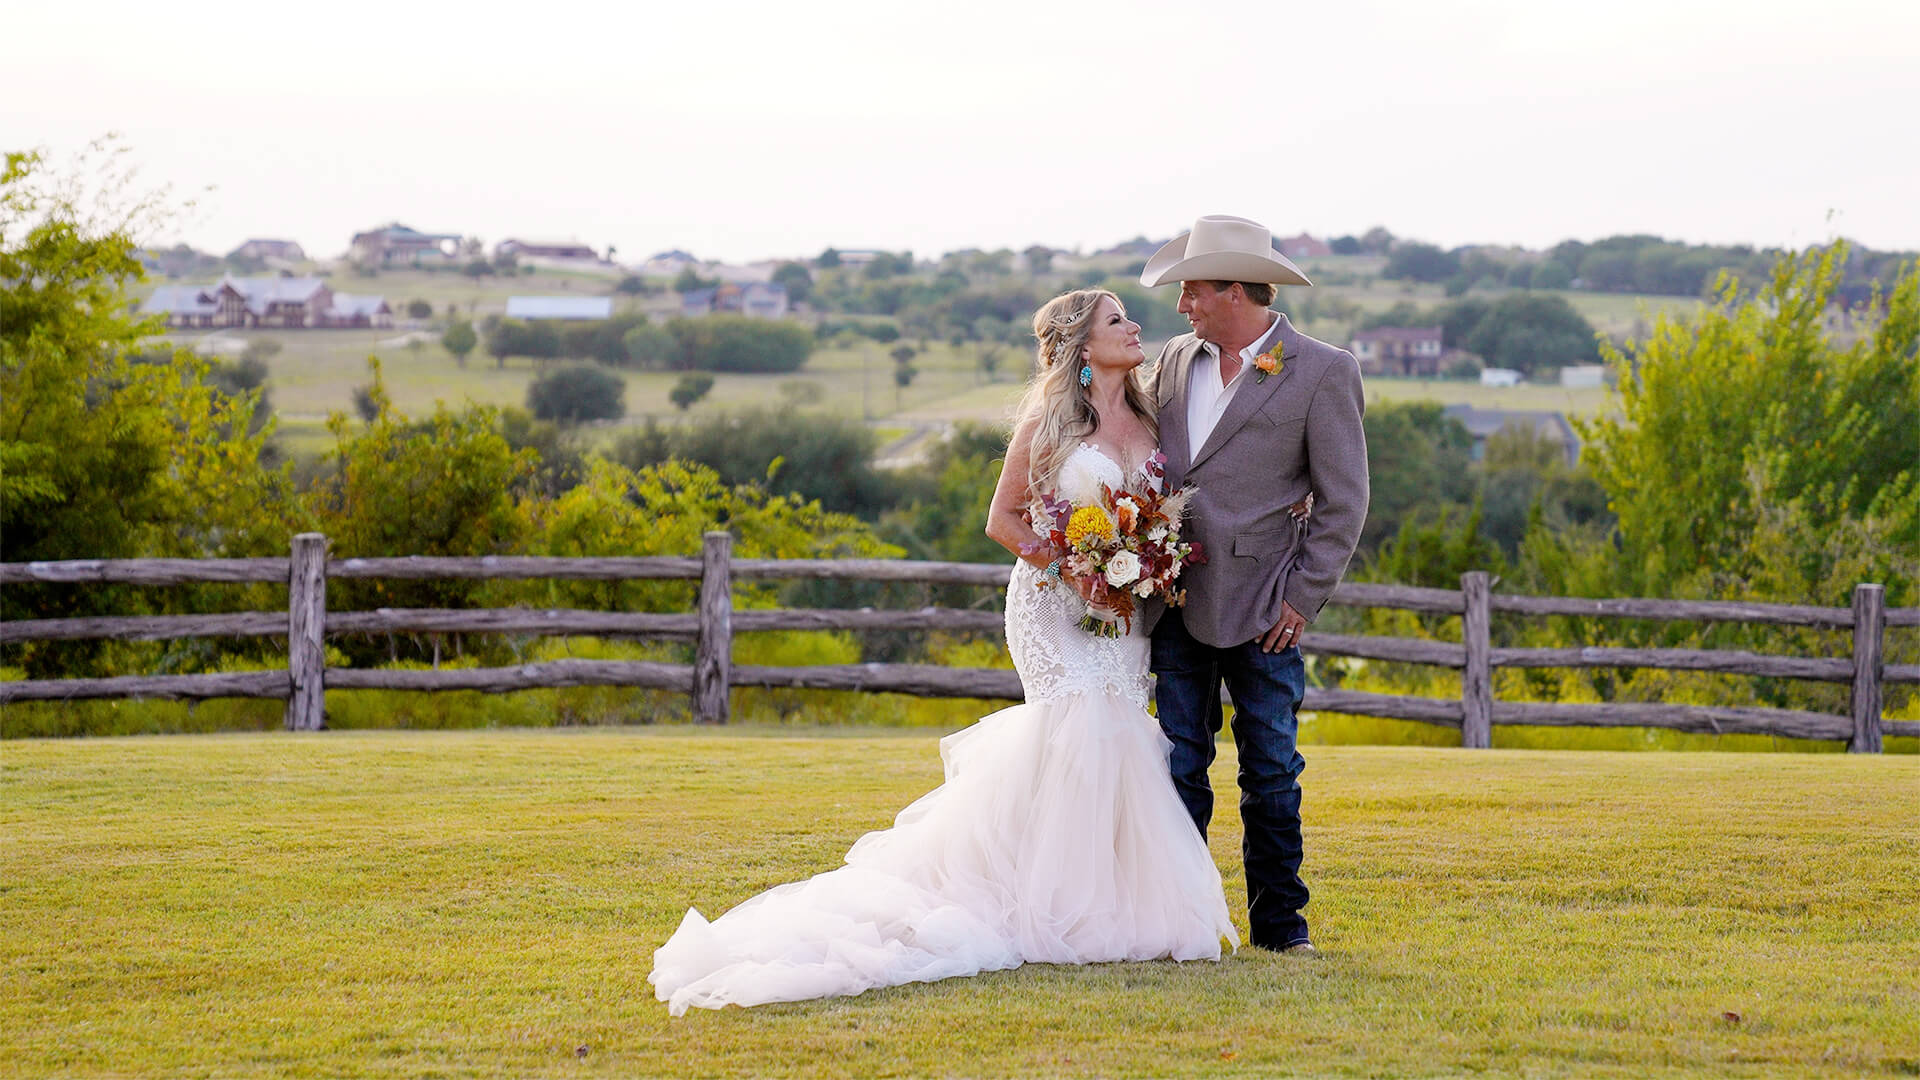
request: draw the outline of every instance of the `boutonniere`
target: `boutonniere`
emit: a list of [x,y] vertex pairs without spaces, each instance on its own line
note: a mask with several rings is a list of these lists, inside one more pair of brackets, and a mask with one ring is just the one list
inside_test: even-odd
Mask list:
[[1274,348],[1260,355],[1252,361],[1259,373],[1255,380],[1256,384],[1263,382],[1268,375],[1277,373],[1284,370],[1283,344],[1277,344]]

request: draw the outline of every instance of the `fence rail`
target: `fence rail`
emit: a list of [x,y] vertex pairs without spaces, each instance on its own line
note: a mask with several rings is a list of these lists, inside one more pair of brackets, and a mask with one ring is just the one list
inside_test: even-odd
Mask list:
[[[204,615],[118,616],[0,622],[0,644],[37,640],[165,640],[196,637],[288,636],[288,668],[261,672],[0,682],[0,702],[135,697],[197,700],[227,696],[284,699],[289,730],[320,729],[325,689],[506,691],[588,685],[626,686],[688,693],[696,721],[725,722],[730,687],[808,688],[1018,700],[1023,692],[1013,671],[900,664],[770,667],[732,664],[733,634],[777,630],[996,630],[999,612],[931,607],[912,610],[733,609],[732,581],[799,579],[1004,586],[1006,566],[884,560],[733,560],[728,533],[707,533],[700,557],[326,558],[326,538],[312,533],[295,537],[289,558],[206,560],[142,559],[0,564],[0,585],[43,582],[160,585],[211,582],[286,584],[288,611]],[[1493,594],[1486,573],[1468,573],[1459,590],[1353,583],[1340,585],[1330,603],[1461,617],[1462,643],[1308,632],[1300,644],[1307,653],[1448,667],[1463,673],[1459,700],[1308,688],[1305,709],[1419,721],[1459,730],[1464,747],[1490,746],[1492,725],[1654,727],[1693,732],[1766,734],[1845,741],[1853,752],[1880,752],[1884,735],[1920,735],[1920,724],[1882,717],[1884,686],[1920,682],[1920,665],[1884,663],[1885,629],[1920,626],[1920,608],[1886,609],[1882,585],[1860,584],[1847,607],[1642,599],[1597,599]],[[1577,704],[1498,701],[1492,696],[1492,670],[1503,668],[1625,667],[1701,671],[1851,684],[1848,716],[1783,709],[1636,703]],[[346,613],[325,610],[329,578],[431,579],[682,580],[700,583],[694,612],[662,614],[556,609],[384,609]],[[356,633],[482,633],[628,636],[693,642],[692,665],[633,661],[560,660],[492,668],[416,670],[329,668],[323,660],[326,637]],[[1605,647],[1493,648],[1490,624],[1492,614],[1734,622],[1852,630],[1852,650],[1844,657],[1793,657],[1734,651]]]

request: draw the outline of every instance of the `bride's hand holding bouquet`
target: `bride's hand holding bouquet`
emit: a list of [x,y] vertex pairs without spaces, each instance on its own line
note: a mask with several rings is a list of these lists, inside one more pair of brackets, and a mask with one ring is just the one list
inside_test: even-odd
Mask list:
[[1055,557],[1041,586],[1050,585],[1055,576],[1070,583],[1088,603],[1088,611],[1079,624],[1082,629],[1110,638],[1130,631],[1138,600],[1159,596],[1175,607],[1185,600],[1175,581],[1184,567],[1206,561],[1201,548],[1181,538],[1181,524],[1192,490],[1188,487],[1164,496],[1157,487],[1161,467],[1157,454],[1146,470],[1153,483],[1138,487],[1114,488],[1102,483],[1098,501],[1079,507],[1053,497],[1042,498],[1042,515],[1031,523],[1044,542],[1035,549]]

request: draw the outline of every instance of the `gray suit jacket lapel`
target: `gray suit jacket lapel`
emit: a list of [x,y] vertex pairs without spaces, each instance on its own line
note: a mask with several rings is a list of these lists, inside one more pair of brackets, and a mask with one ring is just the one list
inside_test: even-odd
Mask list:
[[1188,444],[1187,420],[1186,416],[1193,357],[1199,353],[1197,341],[1192,349],[1173,351],[1158,376],[1156,399],[1161,449],[1167,456],[1167,470],[1171,477],[1183,477],[1188,468],[1192,449]]
[[1194,452],[1189,468],[1196,467],[1225,444],[1292,375],[1294,368],[1283,363],[1297,352],[1297,335],[1284,315],[1280,314],[1276,342],[1280,345],[1283,365],[1280,371],[1260,381],[1258,371],[1248,371],[1242,376],[1245,381],[1235,392],[1233,398],[1203,445]]

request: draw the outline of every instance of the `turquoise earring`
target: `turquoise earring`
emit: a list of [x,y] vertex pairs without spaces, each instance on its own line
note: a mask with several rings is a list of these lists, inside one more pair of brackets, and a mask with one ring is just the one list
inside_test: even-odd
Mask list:
[[1090,365],[1085,365],[1081,368],[1078,376],[1080,385],[1084,388],[1090,387],[1094,375]]

